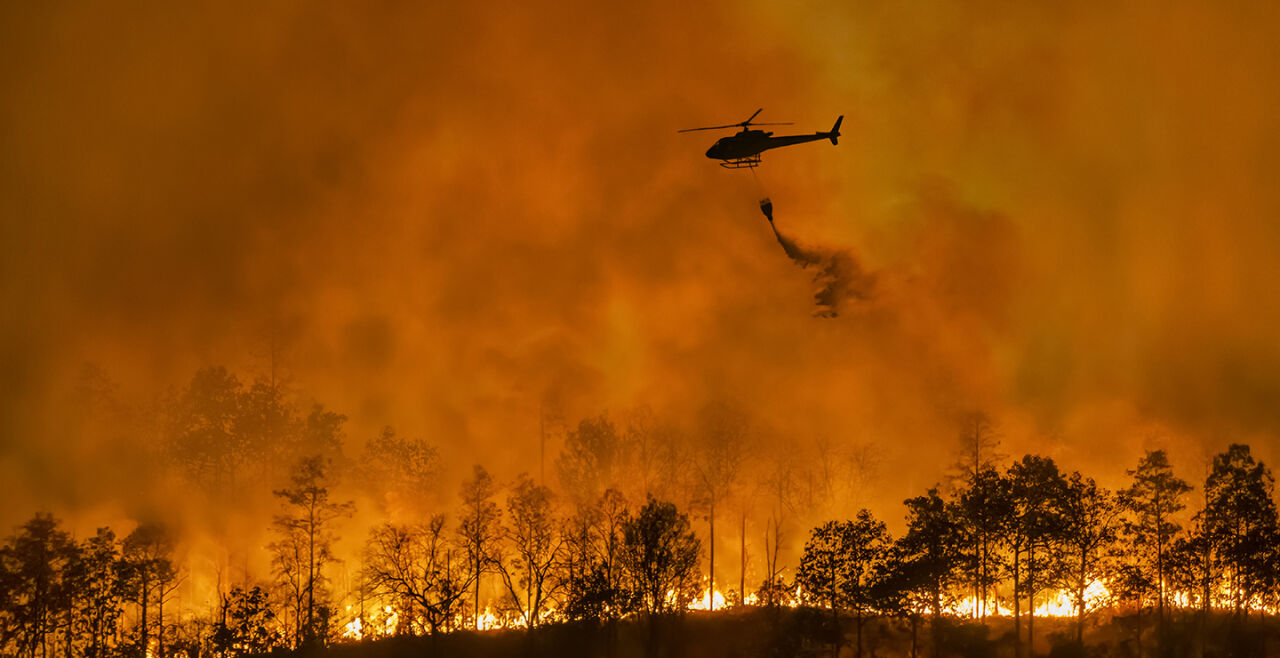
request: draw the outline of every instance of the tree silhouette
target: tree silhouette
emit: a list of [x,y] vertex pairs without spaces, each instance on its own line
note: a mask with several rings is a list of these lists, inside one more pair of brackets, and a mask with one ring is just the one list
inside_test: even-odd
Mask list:
[[[138,610],[138,618],[135,651],[140,655],[145,655],[149,647],[154,625],[158,642],[158,655],[164,656],[164,630],[163,603],[177,577],[177,571],[172,560],[175,539],[163,524],[147,523],[139,526],[125,538],[122,548],[122,556],[124,576],[128,585],[128,599],[134,603]],[[153,610],[157,615],[151,616]]]
[[1056,586],[1061,572],[1061,553],[1059,545],[1063,532],[1063,508],[1066,496],[1066,483],[1053,460],[1044,457],[1028,455],[1011,467],[1009,473],[1013,512],[1011,535],[1018,539],[1013,543],[1015,630],[1020,651],[1020,595],[1025,594],[1028,600],[1027,649],[1034,655],[1034,618],[1035,596],[1041,591]]
[[275,379],[258,378],[247,388],[223,366],[200,369],[169,406],[166,422],[167,454],[189,481],[209,495],[222,496],[242,491],[239,483],[247,466],[257,478],[275,483],[279,466],[310,455],[332,459],[340,456],[345,416],[326,410],[321,404],[314,404],[304,416],[287,397],[285,387]]
[[245,453],[240,457],[256,468],[257,474],[268,482],[275,481],[277,469],[282,464],[287,464],[298,444],[301,426],[295,407],[286,399],[284,387],[274,379],[258,378],[245,391],[236,386],[236,403],[231,429],[235,444]]
[[[831,608],[834,629],[839,629],[839,609],[848,608],[855,614],[856,654],[862,656],[864,615],[876,602],[874,590],[877,575],[884,571],[883,565],[888,556],[890,543],[885,524],[875,519],[866,509],[859,511],[854,521],[837,522],[833,521],[814,529],[806,546],[795,578],[806,598],[825,604]],[[839,654],[840,636],[838,632],[832,648],[833,657]]]
[[508,498],[508,527],[504,533],[511,550],[509,559],[499,555],[494,564],[508,593],[511,606],[522,618],[527,629],[532,630],[538,626],[544,613],[564,583],[554,575],[562,554],[563,542],[553,522],[552,497],[550,490],[533,482],[526,474],[521,474],[514,485]]
[[483,467],[476,465],[473,469],[473,477],[462,485],[459,493],[462,503],[457,531],[467,556],[474,590],[473,609],[473,626],[478,628],[481,602],[480,596],[481,578],[495,560],[497,544],[501,537],[500,520],[500,510],[492,499],[497,491],[497,485]]
[[441,469],[439,451],[425,440],[406,438],[397,434],[393,428],[385,427],[379,434],[367,443],[358,463],[358,470],[361,482],[374,492],[393,513],[402,510],[408,510],[416,515],[421,513],[423,504],[430,499]]
[[714,610],[715,576],[715,524],[717,507],[729,493],[737,478],[744,459],[745,444],[747,433],[747,420],[742,414],[724,405],[714,405],[704,408],[700,416],[699,447],[694,452],[693,458],[699,502],[706,509],[709,526],[708,552],[709,558],[708,575],[709,581],[707,593],[709,610]]
[[936,488],[931,488],[925,495],[906,500],[907,514],[907,530],[896,546],[896,552],[914,590],[923,593],[927,600],[931,618],[930,629],[934,656],[941,656],[941,632],[940,623],[945,597],[963,562],[962,546],[963,536],[956,509],[948,504],[939,496]]
[[685,497],[693,487],[690,475],[689,450],[683,435],[672,425],[655,419],[651,411],[645,407],[631,414],[625,433],[625,441],[632,452],[640,496],[676,501],[687,502]]
[[597,578],[593,531],[601,514],[598,500],[576,504],[572,514],[562,520],[561,534],[564,540],[563,553],[563,566],[565,582],[564,599],[561,611],[567,619],[577,621],[598,620],[603,619],[604,600],[604,582]]
[[[1230,445],[1206,467],[1203,505],[1184,534],[1179,524],[1188,485],[1175,476],[1163,451],[1147,452],[1122,492],[1112,493],[1078,472],[1065,477],[1052,460],[1027,454],[1002,473],[991,467],[999,447],[989,418],[970,416],[961,431],[962,454],[945,496],[935,489],[906,501],[906,533],[895,543],[870,512],[814,528],[798,564],[785,562],[784,529],[849,501],[851,477],[875,455],[819,439],[812,449],[798,450],[795,441],[776,440],[776,455],[747,451],[747,420],[729,407],[708,405],[686,435],[641,413],[621,430],[602,414],[577,423],[555,465],[555,490],[524,476],[502,488],[478,465],[461,486],[457,508],[431,517],[423,513],[441,468],[434,446],[387,431],[371,439],[353,470],[361,484],[384,496],[391,517],[426,521],[377,524],[364,539],[359,586],[362,617],[366,591],[397,615],[396,635],[445,635],[493,605],[506,622],[523,623],[532,639],[609,632],[608,656],[623,653],[621,629],[648,622],[651,651],[664,624],[700,633],[704,623],[737,629],[761,619],[795,640],[818,627],[838,631],[831,644],[837,656],[847,640],[858,656],[911,636],[911,655],[917,655],[921,622],[931,616],[932,655],[977,654],[994,649],[1035,656],[1037,605],[1050,590],[1072,597],[1073,612],[1052,635],[1054,655],[1082,650],[1086,621],[1096,614],[1092,583],[1105,579],[1111,591],[1112,628],[1097,632],[1113,653],[1132,654],[1135,629],[1138,656],[1155,635],[1160,655],[1258,654],[1270,645],[1280,588],[1280,530],[1272,474],[1245,445]],[[244,555],[244,578],[227,592],[224,561],[215,560],[218,599],[203,602],[177,596],[183,570],[175,555],[180,538],[145,519],[122,541],[107,527],[77,542],[50,515],[38,514],[0,544],[0,655],[18,658],[232,656],[313,647],[327,640],[336,597],[337,530],[352,504],[334,502],[333,466],[323,456],[340,454],[345,417],[317,405],[301,415],[280,386],[261,379],[246,388],[223,368],[201,369],[175,398],[161,432],[175,473],[236,505],[270,489],[271,463],[315,449],[276,494],[281,508],[271,527],[273,585],[252,586],[253,555]],[[746,593],[748,536],[765,532],[763,580],[757,595],[771,609],[683,620],[680,615],[716,581],[715,537],[728,509],[740,531],[739,596]],[[985,618],[993,600],[1004,606],[1012,580],[1014,633],[991,642],[980,636],[1004,623],[966,624],[971,591],[973,616]],[[626,487],[671,492],[677,504],[652,496],[636,511],[627,506]],[[439,638],[428,645],[473,654],[467,643],[504,642],[490,637]],[[708,572],[700,572],[702,543],[686,514],[708,522]],[[188,557],[194,569],[211,553],[198,542]],[[789,613],[775,607],[798,599],[806,608]],[[558,620],[575,622],[567,630],[543,628]],[[481,588],[485,572],[502,580]],[[392,644],[411,646],[417,641],[404,636]],[[505,515],[495,499],[504,490]],[[782,577],[795,566],[795,581]]]
[[1014,510],[1010,481],[990,467],[982,467],[968,481],[965,487],[960,492],[958,503],[961,523],[967,538],[966,558],[973,590],[977,616],[985,620],[989,594],[996,584],[1004,564],[998,545],[1001,538],[1005,535]]
[[199,369],[185,389],[179,394],[168,419],[168,453],[190,481],[212,495],[219,495],[233,487],[237,482],[241,465],[249,458],[248,443],[237,427],[241,401],[241,385],[238,379],[222,367]]
[[640,608],[648,618],[649,635],[648,650],[651,656],[657,653],[659,637],[658,625],[659,617],[671,612],[685,610],[698,592],[698,568],[701,546],[689,523],[688,517],[678,511],[674,504],[659,501],[651,497],[635,516],[625,521],[620,562],[635,590]]
[[780,555],[787,519],[796,511],[799,486],[794,451],[785,451],[763,461],[766,471],[759,481],[759,485],[769,500],[769,516],[766,520],[764,541],[766,577],[757,595],[769,607],[776,606],[793,597],[792,593],[784,581]]
[[989,590],[993,587],[1000,568],[1000,554],[996,549],[1004,524],[1011,513],[1007,482],[998,476],[995,467],[1006,456],[999,452],[999,434],[993,420],[984,412],[976,411],[964,415],[960,422],[958,438],[959,455],[949,479],[951,487],[958,492],[961,516],[969,544],[966,555],[974,601],[973,615],[985,620]]
[[306,456],[317,456],[327,459],[332,463],[341,459],[343,442],[346,437],[343,428],[348,416],[326,409],[323,404],[313,403],[305,416],[301,419],[297,443],[292,452],[286,454],[289,459],[300,459]]
[[68,534],[58,528],[58,522],[52,515],[38,513],[21,527],[18,532],[0,551],[0,571],[3,575],[3,605],[0,610],[3,614],[4,643],[14,645],[18,658],[32,658],[39,653],[43,658],[48,655],[53,636],[62,621],[62,616],[69,607],[70,596],[75,584],[67,581],[68,567],[73,559],[75,545]]
[[1214,457],[1212,470],[1205,483],[1207,503],[1204,527],[1206,538],[1221,564],[1227,580],[1234,612],[1238,616],[1247,616],[1250,602],[1268,590],[1267,578],[1272,566],[1267,562],[1276,534],[1277,516],[1274,498],[1274,479],[1265,465],[1254,460],[1248,446],[1233,443],[1225,452]]
[[616,489],[608,489],[595,504],[579,508],[564,524],[566,567],[565,600],[560,611],[570,620],[610,622],[611,628],[627,604],[628,591],[625,575],[620,562],[623,538],[623,528],[629,517],[625,499]]
[[[1161,648],[1165,646],[1165,613],[1166,597],[1165,586],[1168,576],[1165,561],[1171,544],[1180,527],[1173,517],[1186,506],[1180,498],[1192,488],[1186,482],[1175,476],[1163,450],[1147,451],[1135,469],[1126,471],[1133,479],[1133,483],[1119,494],[1121,505],[1129,513],[1123,524],[1124,536],[1133,549],[1131,553],[1134,571],[1128,579],[1131,584],[1139,586],[1148,582],[1155,588],[1158,632]],[[1139,588],[1138,594],[1140,602],[1143,594]]]
[[932,609],[932,566],[928,560],[920,560],[900,540],[888,546],[885,560],[880,563],[871,592],[875,608],[889,614],[906,618],[909,624],[911,635],[910,656],[917,658],[919,627],[922,617]]
[[425,524],[397,525],[386,523],[371,530],[363,551],[364,563],[362,574],[370,592],[405,602],[401,613],[402,627],[412,628],[420,612],[422,623],[433,636],[447,627],[459,609],[461,600],[470,584],[467,572],[445,536],[445,515],[435,515]]
[[88,658],[99,658],[109,653],[113,649],[111,641],[120,618],[125,592],[125,585],[120,550],[115,534],[108,527],[98,528],[95,535],[82,543],[68,568],[68,580],[76,584],[74,591],[76,611],[79,622],[73,625],[83,634],[83,653]]
[[295,646],[327,642],[328,592],[324,567],[338,560],[333,553],[333,544],[336,539],[332,527],[333,521],[354,513],[354,504],[350,502],[337,503],[329,499],[331,482],[328,460],[315,456],[302,459],[291,477],[292,487],[275,491],[286,509],[274,518],[273,527],[280,539],[272,544],[277,574],[291,589],[295,598],[298,619],[295,634]]
[[838,656],[843,634],[840,632],[839,609],[846,604],[846,581],[849,577],[846,554],[850,549],[851,534],[844,525],[836,521],[831,521],[813,529],[805,545],[800,564],[796,573],[796,580],[806,600],[829,607],[832,617],[832,657]]
[[1066,580],[1073,591],[1077,617],[1076,642],[1082,644],[1087,601],[1086,590],[1091,582],[1101,579],[1104,574],[1104,561],[1117,537],[1119,508],[1115,495],[1104,488],[1099,488],[1093,478],[1085,478],[1076,472],[1069,475],[1061,509],[1063,550],[1070,551],[1070,555],[1064,555],[1062,562]]
[[572,505],[573,513],[563,522],[564,552],[564,603],[561,609],[572,620],[612,621],[617,612],[615,597],[622,593],[617,581],[616,546],[620,542],[618,508],[625,512],[625,500],[618,488],[631,465],[638,464],[642,471],[637,474],[643,481],[645,464],[634,453],[652,447],[647,413],[636,413],[622,434],[606,414],[581,420],[576,428],[567,432],[564,448],[554,464],[561,487]]
[[1205,532],[1205,509],[1194,517],[1192,527],[1173,540],[1165,559],[1171,589],[1184,594],[1186,607],[1194,607],[1197,611],[1197,629],[1199,637],[1199,654],[1204,655],[1206,646],[1205,634],[1215,590],[1224,581],[1220,561],[1214,553],[1210,537]]
[[210,644],[223,655],[238,656],[260,655],[267,653],[275,644],[276,639],[270,627],[276,616],[271,609],[267,592],[258,585],[248,589],[237,586],[221,599],[220,619],[214,630]]
[[576,428],[567,433],[562,451],[554,464],[562,489],[576,504],[588,504],[597,500],[605,489],[619,486],[618,479],[628,455],[623,437],[605,414],[581,420]]
[[956,488],[971,486],[982,471],[993,470],[1007,456],[999,452],[999,433],[992,419],[984,412],[967,413],[961,420],[958,438],[958,459],[952,468],[954,472],[951,479]]
[[678,511],[674,504],[650,498],[637,514],[624,522],[620,561],[637,591],[641,608],[647,615],[658,615],[683,609],[698,594],[697,570],[701,544],[690,528],[688,517]]

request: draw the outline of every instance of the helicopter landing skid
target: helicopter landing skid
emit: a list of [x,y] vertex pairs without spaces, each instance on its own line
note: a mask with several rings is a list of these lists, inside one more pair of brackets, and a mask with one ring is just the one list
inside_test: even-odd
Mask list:
[[757,155],[724,161],[718,164],[722,167],[731,169],[746,168],[753,168],[757,166],[761,163],[761,155]]

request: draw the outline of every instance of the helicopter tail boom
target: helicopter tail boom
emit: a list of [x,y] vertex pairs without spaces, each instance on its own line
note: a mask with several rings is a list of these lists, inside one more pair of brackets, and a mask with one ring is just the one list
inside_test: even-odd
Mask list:
[[840,114],[828,135],[830,140],[833,145],[837,145],[837,139],[840,135],[839,130],[841,123],[843,119],[843,115]]

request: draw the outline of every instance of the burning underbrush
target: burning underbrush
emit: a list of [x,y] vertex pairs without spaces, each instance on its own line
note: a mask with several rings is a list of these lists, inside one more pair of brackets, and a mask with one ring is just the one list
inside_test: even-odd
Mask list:
[[[634,615],[609,624],[574,622],[555,623],[535,629],[496,629],[481,633],[463,631],[431,637],[398,636],[372,642],[336,644],[325,653],[334,658],[399,658],[403,656],[448,656],[452,658],[478,658],[538,655],[578,658],[609,656],[629,658],[653,655],[679,655],[719,658],[762,656],[829,655],[837,643],[842,656],[856,655],[858,621],[844,613],[834,623],[829,611],[808,607],[765,607],[748,605],[651,618]],[[997,656],[1014,654],[1015,627],[1010,616],[989,617],[984,623],[961,616],[944,615],[935,622],[877,615],[862,620],[862,655],[886,658],[939,655]],[[1267,648],[1280,640],[1280,625],[1273,619],[1242,624],[1219,612],[1202,622],[1195,614],[1178,614],[1170,619],[1164,633],[1182,646],[1205,646],[1206,655],[1272,655]],[[1133,656],[1139,646],[1154,647],[1157,628],[1149,616],[1140,627],[1132,614],[1116,614],[1089,624],[1083,637],[1093,656]],[[1075,629],[1071,618],[1048,616],[1036,620],[1034,649],[1038,655],[1074,655]]]

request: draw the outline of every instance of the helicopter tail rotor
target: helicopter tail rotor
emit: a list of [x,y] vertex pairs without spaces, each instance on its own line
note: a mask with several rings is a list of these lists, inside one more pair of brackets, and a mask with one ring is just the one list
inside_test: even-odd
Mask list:
[[833,145],[837,145],[837,139],[840,135],[839,130],[841,123],[843,119],[843,115],[840,114],[828,135],[830,140]]

